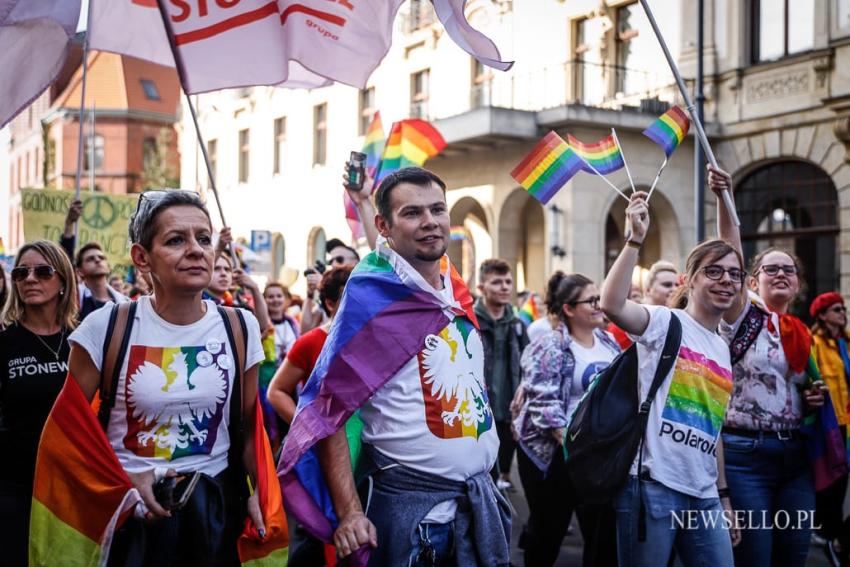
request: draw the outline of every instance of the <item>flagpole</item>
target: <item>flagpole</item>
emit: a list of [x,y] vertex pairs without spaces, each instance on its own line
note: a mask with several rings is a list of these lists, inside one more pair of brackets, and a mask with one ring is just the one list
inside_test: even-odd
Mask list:
[[[80,108],[78,118],[79,123],[78,134],[77,165],[75,179],[75,200],[80,200],[81,178],[81,174],[83,158],[83,129],[85,102],[87,83],[88,53],[89,55],[89,41],[92,25],[91,19],[92,9],[92,1],[89,1],[87,8],[86,32],[84,44]],[[79,228],[79,220],[74,225],[74,242],[76,247]]]
[[596,168],[587,161],[582,159],[582,160],[596,175],[600,177],[613,189],[628,202],[631,200],[618,188],[609,180],[605,176],[598,172]]
[[[720,169],[718,163],[710,145],[694,104],[689,94],[683,79],[663,37],[652,12],[648,5],[647,0],[640,0],[652,28],[657,38],[683,97],[688,111],[695,126],[697,137],[712,167]],[[722,191],[722,197],[735,225],[740,226],[740,221],[734,203],[728,190]]]
[[637,191],[636,190],[631,173],[621,146],[615,129],[612,126],[612,133],[613,137],[623,159],[624,164],[629,181],[633,192]]
[[646,201],[648,203],[651,196],[656,187],[662,173],[668,162],[668,158],[666,157],[660,168],[652,184],[649,192],[647,196]]
[[[168,13],[163,0],[157,0],[157,4],[169,42],[169,46],[175,62],[175,66],[180,84],[186,98],[196,133],[197,138],[208,174],[209,188],[212,189],[223,226],[227,226],[220,197],[216,185],[206,144],[199,126],[195,107],[187,90],[184,64],[176,45],[173,31]],[[231,254],[236,268],[241,267],[241,263],[234,250],[234,246],[230,246]]]

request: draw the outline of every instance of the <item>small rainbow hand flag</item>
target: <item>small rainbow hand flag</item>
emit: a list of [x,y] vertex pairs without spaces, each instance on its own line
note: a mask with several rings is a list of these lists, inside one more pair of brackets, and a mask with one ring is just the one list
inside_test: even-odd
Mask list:
[[541,318],[542,315],[537,304],[537,294],[531,293],[526,300],[520,309],[518,315],[521,320],[527,325]]
[[419,119],[407,119],[393,124],[375,180],[376,188],[386,176],[405,167],[416,166],[422,166],[430,158],[440,153],[447,145],[441,134],[429,122]]
[[450,240],[455,241],[461,241],[467,239],[467,234],[466,229],[462,226],[452,226],[450,230]]
[[593,169],[601,175],[605,175],[618,170],[624,167],[625,163],[623,156],[613,134],[611,134],[594,143],[590,144],[585,144],[573,136],[568,134],[568,141],[571,148],[588,164],[593,167],[584,166],[584,170],[591,173],[594,173]]
[[385,136],[380,114],[380,111],[376,111],[368,128],[365,135],[362,153],[366,154],[365,170],[370,177],[374,178],[380,165],[381,159],[385,149]]
[[551,131],[539,142],[519,165],[511,172],[511,176],[537,200],[545,204],[565,185],[567,181],[584,167],[584,162],[555,131]]
[[679,106],[674,106],[659,118],[642,133],[657,144],[662,147],[668,159],[685,137],[689,129],[690,121],[686,113]]

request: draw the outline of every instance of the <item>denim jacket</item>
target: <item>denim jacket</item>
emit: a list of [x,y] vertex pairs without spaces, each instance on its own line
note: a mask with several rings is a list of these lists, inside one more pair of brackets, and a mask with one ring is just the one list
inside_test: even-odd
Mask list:
[[[567,410],[575,366],[575,359],[571,349],[572,339],[565,324],[561,323],[556,329],[538,337],[524,350],[521,362],[523,378],[520,388],[523,388],[524,400],[513,424],[520,446],[539,469],[546,472],[559,445],[552,435],[551,430],[566,427],[570,419]],[[604,331],[597,329],[593,332],[596,338],[617,353],[621,350],[615,341]]]

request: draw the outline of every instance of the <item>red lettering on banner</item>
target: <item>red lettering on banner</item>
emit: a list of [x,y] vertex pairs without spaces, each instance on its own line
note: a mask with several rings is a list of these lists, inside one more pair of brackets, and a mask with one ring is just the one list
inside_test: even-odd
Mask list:
[[270,16],[278,13],[277,0],[273,1],[255,10],[243,13],[208,27],[175,35],[175,41],[176,45],[182,45],[209,38],[229,30],[256,22]]
[[238,4],[241,0],[216,0],[217,5],[218,5],[223,8],[229,8],[234,6]]
[[191,14],[191,8],[188,3],[184,0],[170,0],[171,4],[181,10],[180,14],[171,15],[171,21],[175,23],[179,23],[186,20]]
[[290,14],[297,13],[301,13],[309,15],[327,22],[341,26],[345,26],[346,19],[340,16],[326,12],[324,12],[299,4],[293,4],[286,9],[281,16],[281,25],[285,25]]
[[330,2],[337,3],[341,6],[353,11],[355,7],[351,4],[349,0],[325,0]]
[[134,4],[145,7],[157,8],[157,0],[131,0],[131,3]]

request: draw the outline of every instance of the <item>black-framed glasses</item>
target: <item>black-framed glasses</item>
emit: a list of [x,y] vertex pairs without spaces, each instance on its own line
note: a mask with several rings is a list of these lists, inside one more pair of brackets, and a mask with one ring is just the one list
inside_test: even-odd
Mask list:
[[51,279],[56,271],[52,266],[44,264],[32,266],[19,266],[12,269],[10,273],[12,281],[20,282],[25,280],[32,271],[39,280],[47,280]]
[[769,276],[776,276],[780,270],[787,276],[797,275],[798,271],[797,266],[792,264],[790,265],[769,264],[760,266],[756,273],[762,272]]
[[707,278],[716,281],[722,280],[724,274],[728,273],[731,281],[738,283],[743,283],[747,275],[745,271],[735,268],[726,269],[717,265],[710,265],[701,268],[701,270]]
[[594,309],[598,309],[600,303],[601,297],[597,295],[598,296],[593,296],[585,300],[578,301],[574,301],[570,302],[570,305],[575,306],[581,304],[587,304]]

